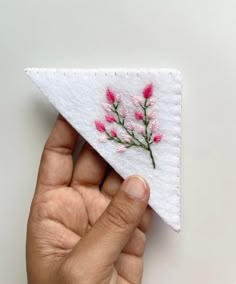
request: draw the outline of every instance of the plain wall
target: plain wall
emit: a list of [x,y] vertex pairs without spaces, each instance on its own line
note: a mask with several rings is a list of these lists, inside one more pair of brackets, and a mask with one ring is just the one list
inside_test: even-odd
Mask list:
[[171,230],[155,216],[148,237],[143,284],[236,284],[236,227],[235,223],[236,211],[236,149],[236,79],[236,32],[236,1],[232,0],[181,0],[177,1],[163,0],[102,0],[98,1],[86,0],[69,0],[65,1],[47,0],[0,0],[0,183],[0,284],[15,284],[26,283],[25,260],[25,239],[27,219],[34,188],[41,151],[56,118],[56,113],[53,108],[24,74],[23,69],[30,66],[39,67],[173,67],[181,70],[184,78],[182,150],[182,231],[178,234]]

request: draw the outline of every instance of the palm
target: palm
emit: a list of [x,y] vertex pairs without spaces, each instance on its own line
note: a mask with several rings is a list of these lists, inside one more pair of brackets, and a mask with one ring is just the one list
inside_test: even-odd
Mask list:
[[[40,244],[40,255],[42,255],[42,266],[47,267],[51,265],[53,269],[57,270],[66,257],[101,216],[118,188],[120,187],[122,180],[120,176],[112,170],[108,173],[105,161],[87,145],[83,149],[79,159],[73,167],[70,148],[75,144],[63,147],[60,146],[56,149],[50,146],[46,150],[46,155],[63,155],[57,158],[58,165],[54,171],[64,172],[62,176],[55,173],[50,174],[48,168],[52,166],[50,163],[44,167],[40,169],[39,180],[35,197],[31,212],[31,219],[38,219],[41,221],[31,224],[31,229],[28,233],[28,246],[34,240],[36,236],[40,235],[40,239],[36,238]],[[142,272],[142,258],[145,241],[145,232],[149,222],[144,218],[139,227],[135,231],[131,239],[124,248],[116,262],[111,266],[110,271],[114,283],[140,283]],[[70,180],[69,186],[53,186],[55,175],[57,175],[57,179],[56,184],[66,184],[66,180]],[[75,135],[75,133],[71,131],[71,135]],[[47,176],[45,180],[45,172],[47,172]],[[28,258],[30,258],[30,252],[28,252]],[[63,119],[60,123],[65,123]],[[43,175],[43,184],[41,179]],[[60,163],[63,168],[60,168]]]

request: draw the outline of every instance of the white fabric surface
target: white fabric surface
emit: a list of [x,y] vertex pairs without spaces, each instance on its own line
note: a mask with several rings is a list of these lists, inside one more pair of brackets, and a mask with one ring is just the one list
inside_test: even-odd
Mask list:
[[[57,109],[71,124],[122,177],[125,178],[130,175],[137,174],[143,176],[148,182],[151,189],[150,206],[160,215],[162,219],[176,231],[180,230],[180,146],[181,124],[181,102],[182,86],[180,72],[170,69],[113,69],[87,69],[47,69],[27,68],[26,73],[35,83]],[[96,129],[94,123],[96,119],[104,121],[105,112],[101,104],[107,101],[105,95],[107,87],[111,88],[114,92],[123,94],[123,100],[125,105],[129,111],[129,116],[135,108],[131,98],[131,94],[142,98],[142,90],[148,83],[153,83],[154,88],[153,97],[157,98],[157,103],[153,106],[157,113],[157,119],[159,123],[159,131],[163,134],[163,138],[161,142],[152,146],[154,156],[156,163],[156,169],[153,168],[151,162],[148,152],[141,148],[135,147],[130,148],[124,153],[120,153],[116,152],[117,144],[111,141],[102,144],[98,139],[100,134]]]

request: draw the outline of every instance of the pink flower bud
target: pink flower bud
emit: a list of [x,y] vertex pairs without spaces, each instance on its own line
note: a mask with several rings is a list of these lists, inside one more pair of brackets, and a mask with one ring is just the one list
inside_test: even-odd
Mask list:
[[133,121],[129,121],[127,124],[127,128],[131,131],[134,131],[135,127],[135,123]]
[[110,112],[111,112],[112,108],[110,104],[106,103],[102,103],[102,106],[105,111]]
[[140,98],[136,96],[132,96],[132,100],[135,106],[141,106],[142,104],[142,100]]
[[105,132],[106,130],[105,126],[101,121],[97,120],[93,121],[95,122],[96,129],[101,132]]
[[138,120],[142,120],[143,118],[143,113],[139,112],[140,111],[135,111],[135,118]]
[[144,88],[143,93],[143,97],[146,99],[150,98],[152,96],[153,92],[153,87],[152,83],[148,85]]
[[150,106],[152,106],[157,102],[156,98],[150,98],[149,102]]
[[152,133],[156,132],[158,128],[158,126],[157,121],[152,121],[150,124],[150,129]]
[[162,139],[162,134],[158,134],[153,137],[153,141],[156,143],[160,142]]
[[115,101],[115,96],[114,92],[113,92],[108,88],[106,92],[106,96],[107,100],[111,103],[114,103]]
[[116,96],[116,100],[119,104],[122,100],[122,95],[121,94],[117,94]]
[[137,123],[136,128],[137,132],[142,135],[143,135],[145,131],[144,127],[138,124]]
[[116,136],[117,138],[117,131],[115,129],[111,129],[110,134],[111,132],[111,136],[115,138]]
[[107,142],[108,138],[107,136],[103,135],[98,138],[99,142],[103,143]]
[[129,143],[131,141],[131,137],[129,135],[125,134],[121,134],[122,139],[126,142]]
[[105,118],[107,122],[111,123],[116,122],[116,120],[115,116],[108,114],[109,115],[105,115]]
[[156,114],[154,110],[150,111],[147,115],[148,119],[151,120],[155,118],[156,116]]
[[122,145],[116,149],[116,152],[122,153],[126,151],[127,148],[123,145]]
[[128,112],[127,108],[123,107],[121,107],[119,113],[122,118],[125,118]]

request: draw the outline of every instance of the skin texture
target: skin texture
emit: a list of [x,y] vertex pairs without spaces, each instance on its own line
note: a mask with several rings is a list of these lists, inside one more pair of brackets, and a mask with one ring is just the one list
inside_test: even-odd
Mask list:
[[147,205],[149,197],[149,187],[142,177],[132,176],[124,181],[113,169],[109,169],[106,163],[89,145],[85,144],[77,160],[73,162],[73,154],[78,136],[77,132],[59,115],[52,132],[45,146],[42,156],[35,193],[32,203],[28,224],[26,249],[28,284],[88,284],[105,283],[131,284],[141,283],[143,268],[142,258],[145,245],[145,234],[151,219],[151,210]]

